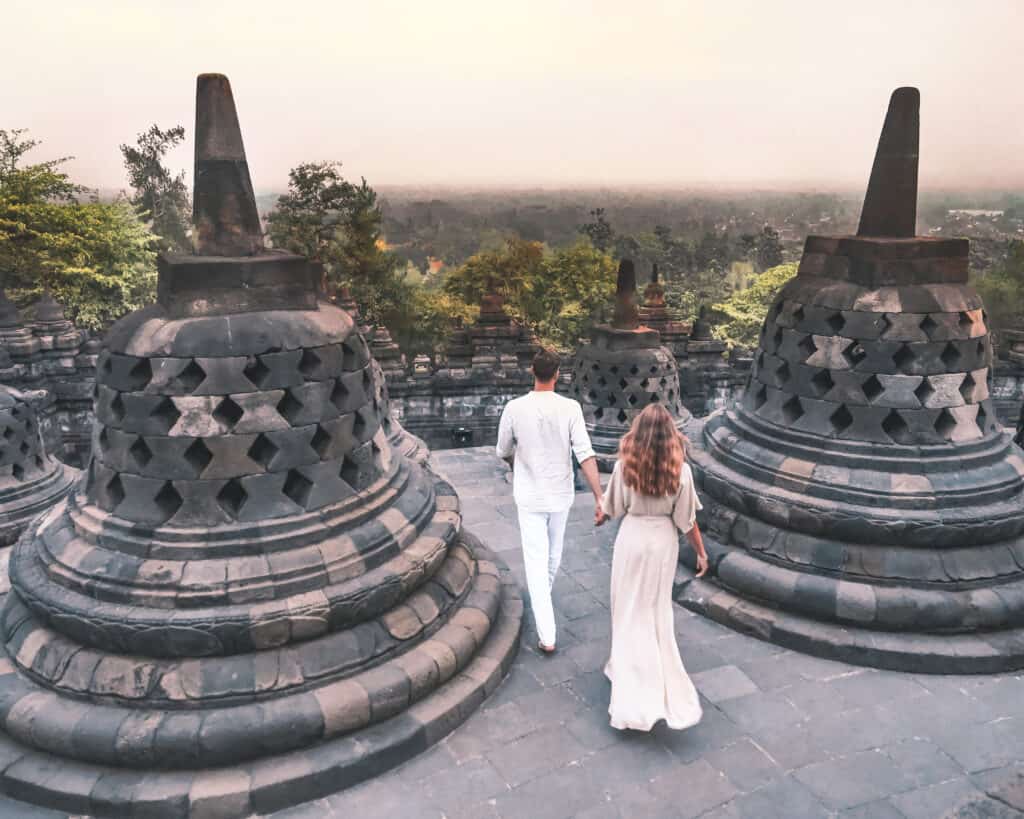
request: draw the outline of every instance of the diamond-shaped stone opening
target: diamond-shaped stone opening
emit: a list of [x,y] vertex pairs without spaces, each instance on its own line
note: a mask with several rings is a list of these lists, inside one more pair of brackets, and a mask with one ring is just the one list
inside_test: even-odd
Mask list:
[[4,439],[10,441],[14,438],[16,434],[14,430],[9,427],[5,427],[3,434]]
[[976,353],[978,357],[984,357],[986,353],[986,346],[984,341],[981,340],[977,342]]
[[100,432],[98,438],[98,443],[101,453],[106,452],[109,448],[109,434],[107,428],[103,427]]
[[19,481],[24,481],[25,471],[22,465],[18,464],[14,464],[12,467],[12,474],[15,479]]
[[121,481],[119,475],[114,475],[106,486],[106,493],[110,506],[110,510],[114,509],[125,499],[125,492]]
[[185,392],[191,393],[197,389],[203,382],[206,378],[206,371],[193,359],[175,378],[176,386]]
[[144,440],[141,436],[137,438],[129,449],[129,454],[140,469],[144,469],[152,459],[153,455],[151,450]]
[[277,405],[277,410],[281,416],[291,424],[294,424],[299,414],[302,410],[304,406],[302,402],[295,398],[291,391],[287,390]]
[[151,417],[156,421],[162,433],[167,434],[174,426],[180,417],[180,412],[169,397],[164,397],[151,413]]
[[931,384],[929,379],[925,377],[917,388],[915,388],[914,393],[922,407],[926,406],[929,399],[934,395],[935,391],[934,387]]
[[587,394],[588,399],[591,401],[596,401],[598,396],[597,397],[597,392],[594,390],[590,390]]
[[828,418],[834,435],[840,435],[851,426],[854,420],[853,416],[845,405],[842,405]]
[[347,371],[353,371],[360,367],[362,362],[362,358],[360,342],[358,336],[351,337],[341,344],[342,356],[342,367]]
[[961,311],[958,315],[958,325],[961,330],[968,331],[973,327],[973,321],[969,313],[965,311]]
[[625,390],[628,385],[628,383],[624,378],[619,380],[618,384],[620,389],[621,389]]
[[649,396],[649,403],[660,403],[660,398],[659,394],[655,393],[651,393]]
[[652,375],[657,373],[658,371],[658,366],[656,365],[652,365],[654,366],[651,366],[649,371]]
[[834,335],[838,335],[842,330],[845,327],[846,321],[840,312],[834,312],[825,320],[833,334]]
[[773,349],[777,351],[781,345],[783,341],[784,335],[783,330],[780,326],[776,331],[773,337]]
[[121,395],[119,392],[110,403],[110,412],[115,422],[119,423],[124,420],[126,409]]
[[861,388],[867,400],[872,403],[884,392],[885,388],[874,373],[861,384]]
[[762,385],[755,394],[754,399],[754,406],[755,410],[759,410],[768,400],[767,387]]
[[271,462],[279,451],[279,447],[268,437],[264,434],[260,433],[253,442],[248,451],[249,458],[258,463],[265,469],[268,469]]
[[305,509],[308,502],[313,484],[306,476],[296,469],[293,469],[288,471],[282,490],[283,494],[291,500],[297,505]]
[[912,444],[912,435],[909,427],[896,410],[891,410],[882,423],[882,429],[895,443],[902,444]]
[[342,410],[346,403],[350,394],[348,390],[342,381],[340,379],[336,380],[329,399],[337,409]]
[[597,362],[593,363],[591,367],[592,371],[597,372],[600,370],[600,366]]
[[212,413],[213,418],[224,428],[230,432],[243,416],[245,411],[230,396],[226,396],[219,403]]
[[630,405],[635,406],[638,401],[637,395],[630,393],[627,400]]
[[980,432],[984,435],[987,429],[988,423],[988,415],[983,405],[978,405],[978,411],[975,420],[977,426]]
[[308,378],[313,376],[322,363],[321,358],[311,349],[303,349],[303,351],[298,366],[301,373]]
[[972,403],[977,384],[971,373],[966,373],[964,378],[959,388],[960,393],[965,403]]
[[950,440],[957,423],[955,418],[948,409],[943,409],[939,414],[934,424],[934,427],[939,436],[947,440]]
[[919,324],[919,327],[930,340],[932,336],[933,331],[940,325],[932,318],[931,314],[926,314]]
[[892,322],[888,313],[882,313],[877,320],[879,325],[879,338],[884,337],[887,332],[892,328]]
[[258,388],[262,388],[272,370],[264,364],[261,357],[257,356],[251,356],[242,372],[251,383]]
[[197,438],[189,446],[182,455],[192,469],[195,477],[200,477],[213,458],[212,453],[201,438]]
[[630,367],[629,373],[632,375],[638,375],[639,371],[639,369],[635,364]]
[[612,374],[618,374],[619,369],[617,365],[613,365],[609,367],[609,372]]
[[353,429],[353,434],[357,441],[363,441],[367,431],[367,422],[362,411],[357,411],[354,416]]
[[603,387],[604,387],[608,384],[607,383],[606,379],[602,376],[598,378],[598,386]]
[[900,370],[904,371],[916,360],[916,356],[911,348],[907,344],[903,344],[896,352],[893,356],[893,361]]
[[128,376],[132,390],[140,390],[147,386],[152,378],[152,370],[149,358],[140,358],[129,372]]
[[332,441],[332,437],[321,425],[317,425],[317,429],[310,443],[311,446],[320,458],[323,459]]
[[784,420],[787,425],[791,425],[804,415],[804,411],[801,403],[798,397],[794,396],[783,404],[781,408]]
[[30,448],[29,443],[24,439],[19,446],[19,450],[22,456],[26,456],[30,453]]
[[794,324],[798,323],[803,321],[805,317],[805,312],[803,306],[801,305],[794,310],[792,315]]
[[821,369],[811,380],[812,386],[819,397],[826,395],[834,386],[834,381],[828,369]]
[[783,361],[776,369],[776,375],[780,385],[787,383],[791,378],[791,371],[788,362]]
[[842,354],[845,360],[849,363],[850,367],[855,367],[866,358],[866,353],[862,345],[857,341],[853,341],[843,349]]
[[624,409],[620,409],[620,410],[617,416],[617,420],[621,423],[625,423],[628,419],[628,415]]
[[757,366],[760,370],[764,366],[765,354],[763,350],[758,353],[756,361]]
[[342,465],[339,472],[339,477],[350,487],[357,492],[361,489],[360,471],[360,467],[358,463],[349,457],[345,457],[342,462]]
[[594,415],[595,419],[599,420],[603,418],[604,409],[598,406],[594,411]]
[[373,379],[371,374],[369,368],[364,368],[362,376],[362,383],[364,391],[368,394],[373,391]]
[[113,366],[111,358],[108,354],[105,359],[101,368],[103,374],[108,375],[112,373]]
[[818,348],[811,335],[805,335],[798,344],[798,348],[803,355],[803,360],[805,361],[810,357],[816,353]]
[[668,380],[665,378],[661,378],[658,383],[659,383],[660,387],[664,388],[668,385]]
[[34,462],[37,469],[43,469],[45,464],[44,460],[41,456],[37,455],[34,458]]
[[940,357],[944,364],[948,368],[954,368],[961,359],[962,355],[958,347],[953,342],[948,342],[945,347]]
[[237,519],[239,516],[248,498],[248,495],[239,479],[230,479],[221,489],[216,498],[217,502],[221,509],[231,517]]
[[154,498],[154,503],[161,512],[164,522],[170,519],[180,508],[183,502],[182,496],[178,492],[171,481],[165,481],[160,490]]

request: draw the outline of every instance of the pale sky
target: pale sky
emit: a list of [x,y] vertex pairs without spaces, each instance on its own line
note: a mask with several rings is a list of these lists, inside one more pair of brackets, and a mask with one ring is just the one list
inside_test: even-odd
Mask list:
[[190,168],[196,73],[225,72],[233,84],[255,189],[282,190],[290,167],[308,160],[341,159],[348,177],[366,176],[370,184],[511,185],[552,187],[617,185],[863,188],[891,89],[917,84],[922,92],[921,185],[991,187],[1024,186],[1024,3],[1019,0],[706,0],[616,0],[405,0],[274,0],[31,0],[3,0],[4,43],[0,55],[0,128],[26,128],[45,143],[34,159],[73,153],[72,174],[82,184],[105,188],[125,186],[118,146],[152,124],[186,126],[188,145],[172,157],[173,166]]

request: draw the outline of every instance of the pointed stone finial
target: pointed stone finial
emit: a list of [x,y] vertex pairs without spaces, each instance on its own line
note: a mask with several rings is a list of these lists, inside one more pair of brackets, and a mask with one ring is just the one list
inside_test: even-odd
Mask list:
[[4,289],[0,287],[0,327],[10,328],[21,326],[21,321],[20,314],[15,304],[9,300]]
[[879,141],[862,210],[858,236],[904,238],[913,237],[916,232],[916,217],[919,147],[919,118],[920,96],[918,89],[904,86],[893,91]]
[[657,262],[652,264],[651,281],[652,284],[659,284],[659,274]]
[[61,322],[66,321],[66,317],[62,307],[54,298],[49,289],[45,289],[40,299],[34,304],[34,314],[36,322],[45,323]]
[[626,330],[633,330],[639,327],[639,313],[635,302],[636,290],[636,274],[632,260],[623,258],[620,262],[617,278],[616,303],[613,316],[612,326],[617,329]]
[[223,74],[201,74],[197,78],[194,199],[195,253],[202,256],[222,256],[235,257],[256,255],[264,251],[261,228],[230,83]]

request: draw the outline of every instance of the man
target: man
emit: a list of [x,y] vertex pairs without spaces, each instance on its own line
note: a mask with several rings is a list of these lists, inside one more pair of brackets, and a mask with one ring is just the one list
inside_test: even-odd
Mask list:
[[601,489],[596,461],[579,403],[555,393],[560,359],[552,351],[542,350],[534,358],[532,368],[535,382],[533,391],[508,403],[501,416],[496,452],[513,467],[513,491],[518,513],[526,578],[541,651],[549,655],[555,651],[556,631],[551,591],[560,564],[568,515],[575,496],[572,459],[574,455],[595,498],[595,521],[601,504]]

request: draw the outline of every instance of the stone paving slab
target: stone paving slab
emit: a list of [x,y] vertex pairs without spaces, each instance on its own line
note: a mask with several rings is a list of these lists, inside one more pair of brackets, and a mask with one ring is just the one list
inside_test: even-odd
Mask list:
[[[555,587],[559,651],[552,659],[538,655],[532,622],[524,628],[523,647],[503,685],[458,730],[408,763],[352,789],[271,815],[276,819],[355,817],[362,819],[648,819],[701,816],[710,819],[853,819],[968,819],[1024,817],[1024,675],[938,676],[871,670],[803,655],[743,635],[677,607],[676,629],[684,662],[702,694],[704,720],[683,733],[657,727],[651,734],[619,733],[607,725],[608,684],[601,672],[608,648],[608,587],[614,526],[591,529],[592,499],[580,493],[572,515],[572,537],[567,538],[563,573]],[[461,494],[466,526],[506,560],[522,582],[522,566],[510,484],[490,448],[435,452],[432,462]],[[0,801],[0,816],[57,818],[62,815]]]

